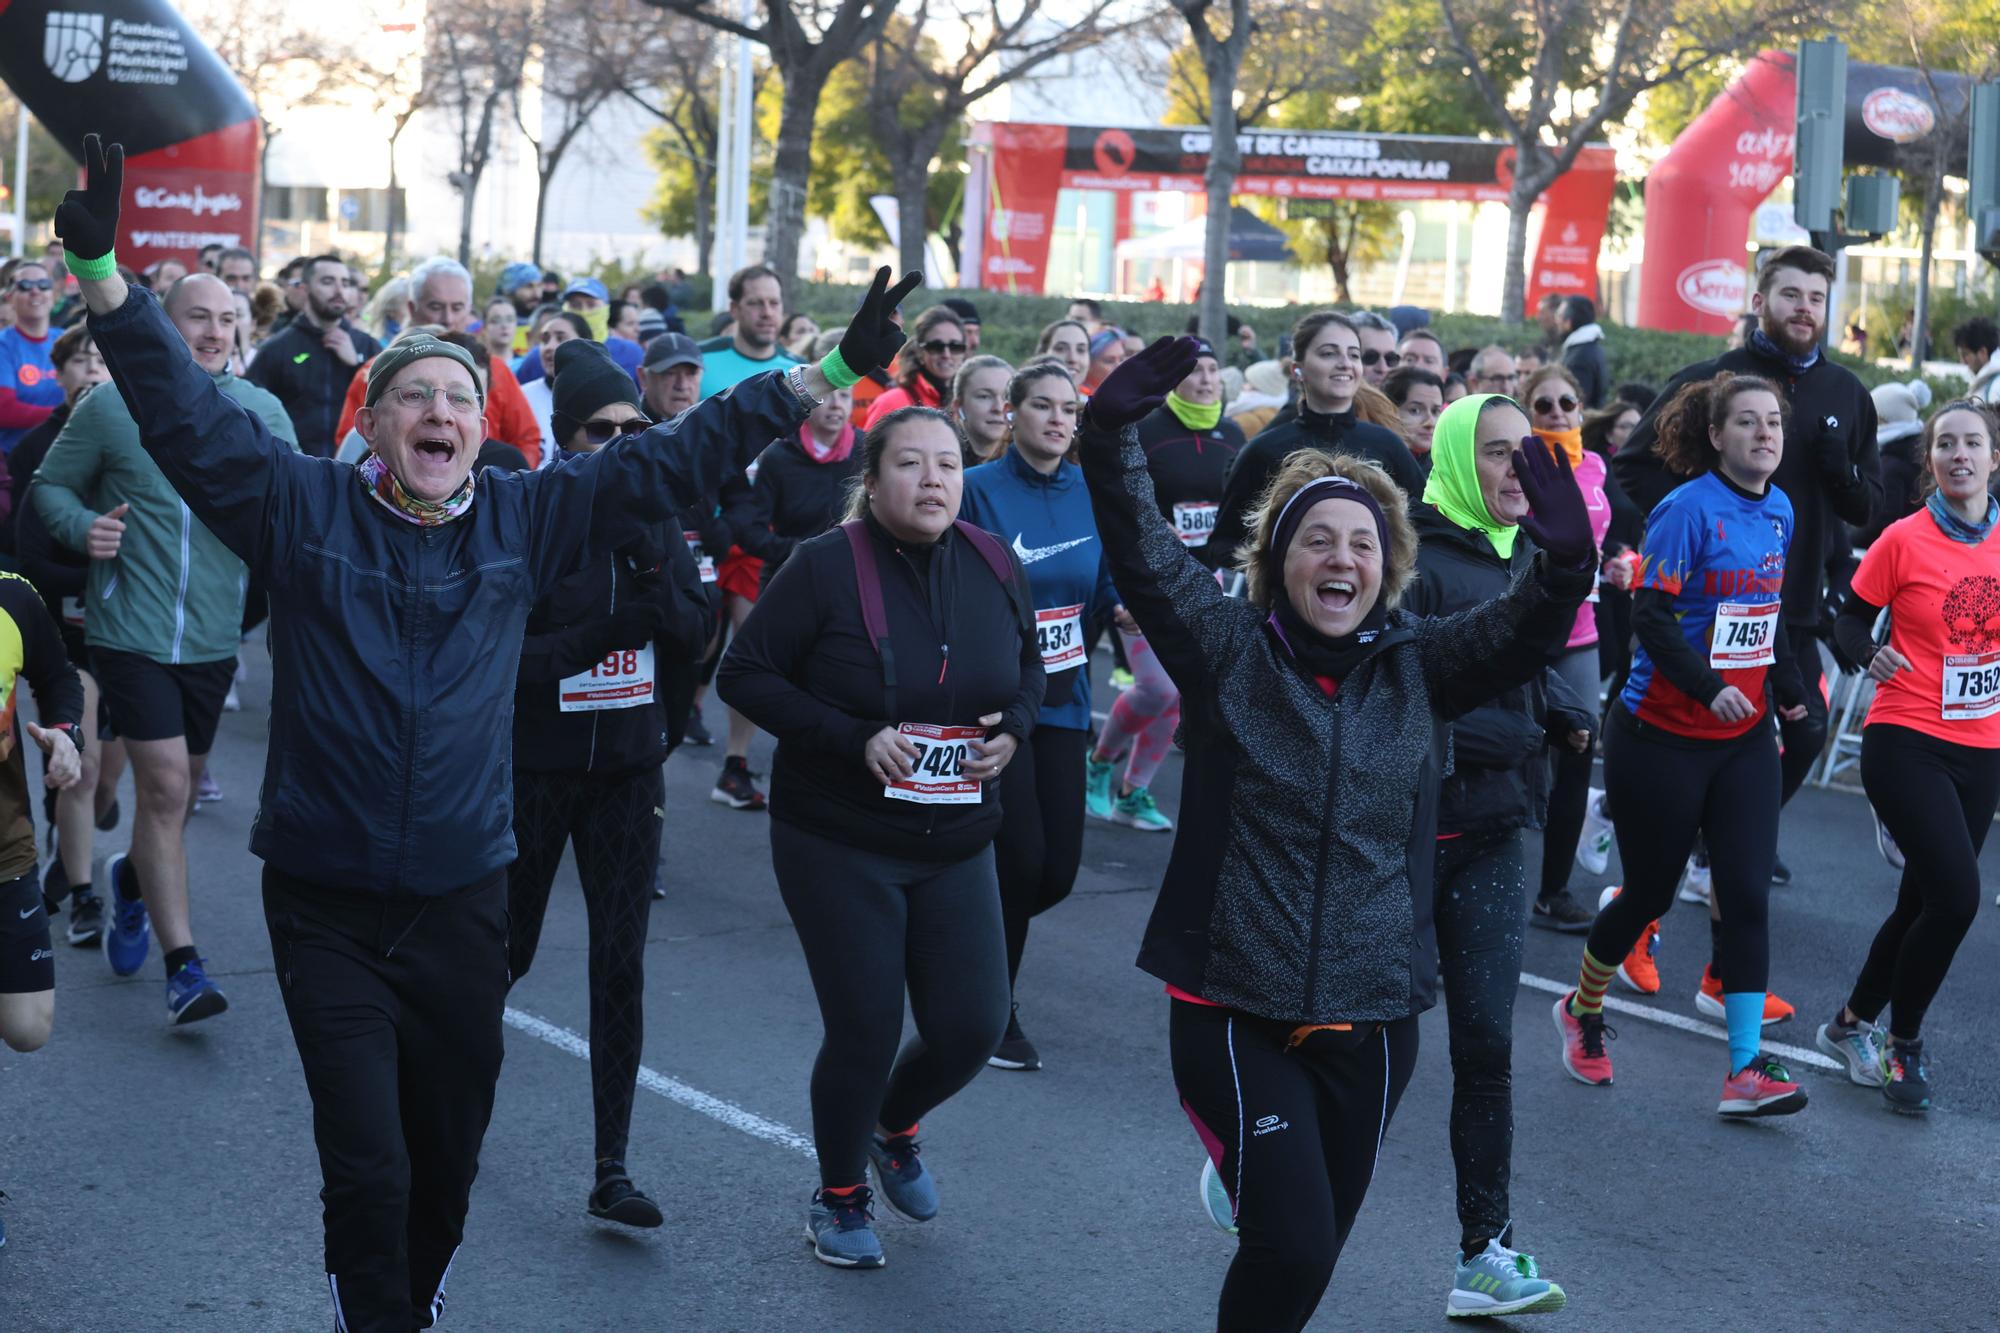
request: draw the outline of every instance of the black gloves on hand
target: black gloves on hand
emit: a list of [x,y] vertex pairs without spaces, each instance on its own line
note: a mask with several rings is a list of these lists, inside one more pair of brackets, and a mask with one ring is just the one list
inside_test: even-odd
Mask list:
[[906,340],[906,335],[890,317],[904,298],[922,282],[922,274],[911,272],[893,287],[889,287],[890,269],[886,265],[878,270],[870,289],[842,337],[838,349],[840,357],[850,371],[859,376],[888,365]]
[[1597,556],[1588,511],[1566,456],[1532,435],[1513,454],[1514,469],[1532,511],[1518,523],[1557,566],[1573,570],[1593,569]]
[[113,252],[120,213],[124,159],[123,144],[110,144],[107,150],[98,135],[90,134],[84,140],[85,186],[67,191],[53,218],[53,228],[69,254],[82,261],[96,260]]
[[1166,395],[1191,373],[1200,354],[1201,345],[1194,337],[1161,338],[1114,369],[1092,395],[1084,411],[1090,426],[1113,434],[1151,414],[1165,401]]

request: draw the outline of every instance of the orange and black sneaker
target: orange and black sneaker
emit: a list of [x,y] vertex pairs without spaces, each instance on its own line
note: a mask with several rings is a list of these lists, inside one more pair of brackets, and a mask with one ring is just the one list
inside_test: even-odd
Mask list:
[[[1696,1009],[1702,1014],[1718,1021],[1726,1021],[1727,1016],[1723,998],[1724,994],[1722,983],[1713,971],[1712,965],[1705,965],[1699,989],[1695,998]],[[1766,991],[1762,1025],[1769,1026],[1791,1019],[1795,1013],[1794,1006],[1776,995]]]
[[[1615,971],[1619,981],[1632,991],[1645,995],[1659,994],[1661,986],[1656,961],[1660,933],[1658,920],[1648,923],[1640,938]],[[1600,914],[1622,891],[1621,886],[1609,886],[1600,894],[1599,909]]]
[[1570,1003],[1575,994],[1573,990],[1558,998],[1552,1014],[1562,1042],[1561,1057],[1565,1070],[1579,1082],[1599,1086],[1610,1085],[1613,1081],[1612,1063],[1605,1046],[1606,1038],[1616,1038],[1616,1032],[1606,1025],[1602,1012],[1571,1014]]

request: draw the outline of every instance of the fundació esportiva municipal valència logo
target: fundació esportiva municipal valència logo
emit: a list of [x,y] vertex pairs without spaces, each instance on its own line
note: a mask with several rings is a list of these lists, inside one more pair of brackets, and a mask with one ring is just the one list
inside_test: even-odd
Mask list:
[[70,83],[81,82],[97,72],[103,61],[104,15],[91,13],[52,11],[46,17],[44,56],[46,66],[57,79]]

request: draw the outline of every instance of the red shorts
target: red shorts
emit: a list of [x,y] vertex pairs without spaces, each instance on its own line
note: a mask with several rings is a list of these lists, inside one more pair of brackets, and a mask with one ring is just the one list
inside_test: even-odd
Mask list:
[[761,559],[743,553],[739,547],[733,546],[717,567],[717,583],[723,592],[751,603],[757,600],[763,563]]

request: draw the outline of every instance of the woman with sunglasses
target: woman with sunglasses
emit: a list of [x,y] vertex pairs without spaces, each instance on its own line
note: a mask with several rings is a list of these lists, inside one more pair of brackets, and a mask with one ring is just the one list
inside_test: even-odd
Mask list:
[[915,405],[941,409],[967,351],[966,335],[957,314],[945,306],[934,306],[920,313],[912,326],[910,336],[895,364],[895,384],[877,397],[871,405],[863,429],[901,409]]
[[49,270],[37,261],[16,264],[5,295],[14,321],[0,333],[0,456],[10,452],[20,439],[65,402],[50,354],[50,328],[54,283]]
[[[627,1175],[625,1157],[643,1037],[643,958],[660,842],[669,712],[659,683],[662,664],[693,662],[705,646],[708,606],[692,556],[676,526],[652,522],[551,586],[530,611],[522,644],[513,709],[513,830],[518,856],[507,872],[509,976],[518,984],[533,964],[554,877],[566,847],[572,846],[588,920],[589,1043],[595,1126],[595,1178],[586,1203],[590,1215],[642,1228],[661,1225],[661,1210]],[[566,456],[589,455],[649,426],[632,379],[599,343],[577,338],[554,352],[552,424]]]

